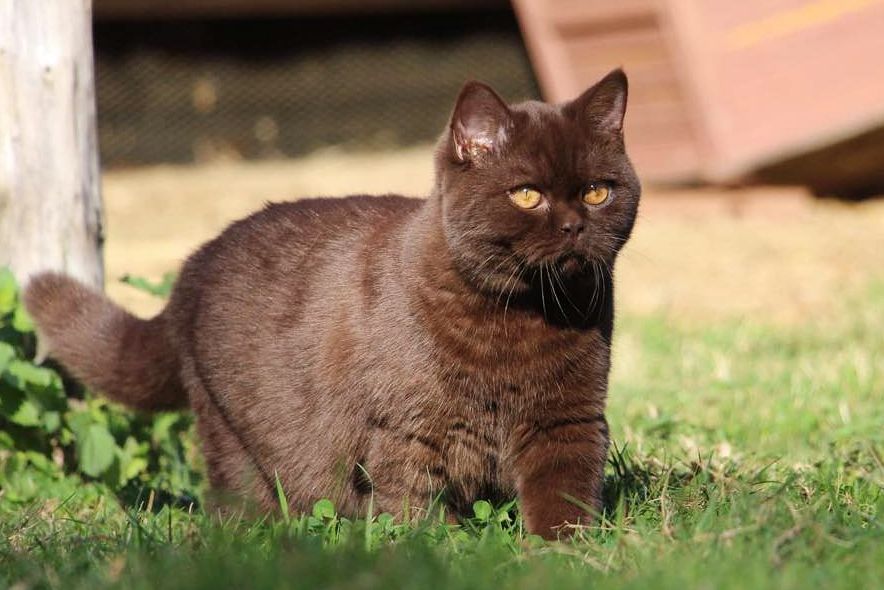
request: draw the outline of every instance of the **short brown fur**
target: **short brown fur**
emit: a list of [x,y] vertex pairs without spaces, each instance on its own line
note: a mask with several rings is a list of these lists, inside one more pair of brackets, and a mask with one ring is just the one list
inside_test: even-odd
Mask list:
[[[506,106],[489,87],[473,82],[465,85],[436,153],[436,184],[428,200],[361,196],[274,204],[230,227],[187,259],[165,311],[151,321],[140,320],[73,280],[53,273],[35,277],[24,299],[51,354],[88,385],[142,411],[192,407],[214,489],[252,499],[266,510],[275,507],[274,480],[278,477],[293,509],[307,510],[318,498],[329,497],[343,514],[360,515],[371,497],[377,510],[401,513],[403,506],[426,507],[439,494],[455,516],[467,516],[474,499],[504,500],[518,494],[528,530],[552,538],[564,523],[588,522],[599,509],[609,433],[604,415],[613,320],[613,265],[633,226],[641,188],[624,150],[621,129],[626,100],[626,76],[616,70],[573,102],[558,106],[535,102]],[[520,211],[507,196],[525,184],[545,194],[542,208]],[[613,195],[603,206],[591,207],[581,201],[581,193],[593,182],[607,182]]]

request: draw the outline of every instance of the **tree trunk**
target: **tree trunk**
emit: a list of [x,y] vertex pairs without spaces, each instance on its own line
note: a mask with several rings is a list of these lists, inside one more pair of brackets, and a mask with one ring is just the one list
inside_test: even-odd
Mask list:
[[91,27],[91,0],[0,0],[0,266],[10,266],[21,283],[40,270],[62,270],[99,289],[103,287],[101,198],[98,162]]

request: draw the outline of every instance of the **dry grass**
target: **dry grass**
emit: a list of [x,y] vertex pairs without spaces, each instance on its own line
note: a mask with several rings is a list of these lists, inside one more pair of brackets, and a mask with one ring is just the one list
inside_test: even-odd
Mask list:
[[[646,190],[639,224],[621,260],[618,273],[620,310],[640,313],[665,312],[693,319],[751,314],[776,322],[793,322],[831,312],[840,297],[863,286],[872,276],[884,274],[884,201],[853,205],[814,200],[799,189],[762,188],[738,190]],[[160,167],[105,173],[104,185],[108,232],[107,249],[108,289],[112,297],[144,316],[156,312],[162,303],[116,281],[125,272],[155,278],[175,269],[191,250],[220,231],[228,223],[261,207],[264,201],[294,199],[307,196],[394,192],[413,195],[425,195],[432,183],[431,146],[387,153],[358,155],[327,150],[298,160],[261,163],[234,163],[197,167]]]

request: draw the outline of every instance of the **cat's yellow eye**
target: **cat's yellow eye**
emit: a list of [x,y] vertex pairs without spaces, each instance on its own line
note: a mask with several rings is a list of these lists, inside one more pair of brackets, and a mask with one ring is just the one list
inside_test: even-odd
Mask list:
[[542,200],[542,193],[535,189],[530,187],[521,187],[510,191],[509,196],[512,202],[518,207],[524,209],[532,209],[538,206]]
[[583,200],[586,204],[593,205],[600,205],[607,201],[611,192],[610,186],[604,183],[591,183],[586,189],[583,194]]

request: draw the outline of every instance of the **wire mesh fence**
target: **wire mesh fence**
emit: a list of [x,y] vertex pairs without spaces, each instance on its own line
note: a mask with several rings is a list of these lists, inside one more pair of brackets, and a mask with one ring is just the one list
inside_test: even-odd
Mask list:
[[217,158],[260,158],[293,156],[331,145],[359,148],[387,148],[434,140],[442,130],[459,88],[467,78],[485,80],[508,99],[534,98],[539,92],[512,13],[498,11],[478,13],[285,19],[100,23],[95,28],[99,132],[104,165],[205,161]]

